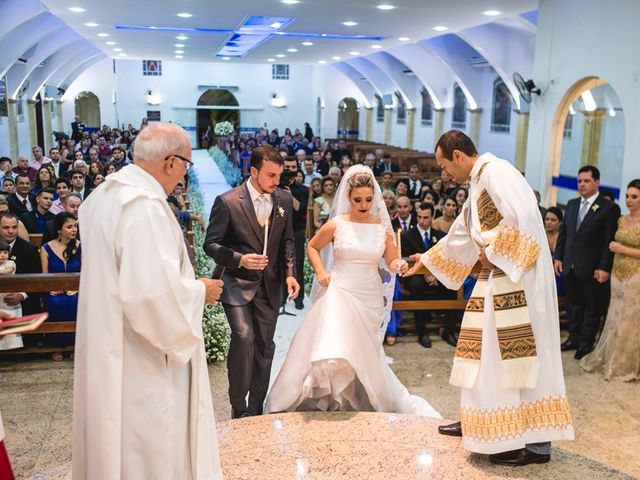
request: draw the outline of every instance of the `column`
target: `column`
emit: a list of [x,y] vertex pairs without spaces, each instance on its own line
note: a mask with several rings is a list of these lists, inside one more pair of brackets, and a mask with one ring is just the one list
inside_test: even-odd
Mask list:
[[8,116],[9,138],[11,157],[15,167],[17,164],[17,158],[19,154],[18,130],[17,127],[17,101],[13,99],[8,99]]
[[56,100],[56,106],[55,104],[56,111],[57,127],[57,131],[65,131],[64,123],[63,119],[62,100]]
[[373,111],[374,111],[373,107],[367,107],[369,108],[365,108],[366,112],[365,127],[365,140],[367,141],[371,141],[373,132],[372,133],[373,127],[372,129],[373,121]]
[[384,142],[387,146],[391,144],[391,135],[393,119],[393,109],[385,107],[384,114]]
[[482,108],[478,108],[473,110],[469,110],[470,116],[470,124],[469,135],[471,139],[475,145],[478,150],[479,148],[480,133],[481,119]]
[[599,155],[603,120],[606,114],[605,109],[598,109],[594,111],[586,111],[582,112],[585,118],[581,161],[580,166],[590,165],[597,166],[599,162]]
[[434,137],[433,144],[435,148],[437,142],[444,132],[444,118],[445,110],[444,108],[438,109],[434,108],[433,112],[434,114],[433,123]]
[[27,102],[29,129],[30,147],[32,148],[38,144],[37,137],[36,110],[35,109],[36,101],[29,99]]
[[521,172],[525,172],[526,164],[527,147],[529,124],[529,112],[524,112],[520,110],[513,110],[518,116],[517,121],[516,142],[514,160],[515,167]]
[[52,125],[51,102],[54,101],[45,98],[43,101],[43,130],[44,140],[45,146],[43,144],[44,154],[48,156],[48,152],[52,145]]
[[415,148],[414,147],[415,123],[416,112],[416,108],[407,108],[407,133],[406,148],[411,149]]

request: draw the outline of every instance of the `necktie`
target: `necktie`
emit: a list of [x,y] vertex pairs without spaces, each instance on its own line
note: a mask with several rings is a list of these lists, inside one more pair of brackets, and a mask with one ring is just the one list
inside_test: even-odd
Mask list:
[[406,233],[407,229],[407,223],[406,221],[402,221],[402,225],[403,231],[405,231]]
[[424,235],[424,246],[427,248],[429,248],[430,244],[429,236],[429,232],[425,232]]
[[22,203],[25,208],[28,208],[28,204],[26,199],[24,199],[23,198]]
[[265,225],[268,217],[267,212],[266,199],[264,195],[261,195],[256,198],[257,204],[256,213],[257,219],[261,227]]
[[410,188],[412,193],[415,194],[416,192],[416,182],[412,180],[411,181],[411,186]]
[[585,217],[588,212],[589,202],[585,199],[583,199],[579,213],[577,227],[578,229]]

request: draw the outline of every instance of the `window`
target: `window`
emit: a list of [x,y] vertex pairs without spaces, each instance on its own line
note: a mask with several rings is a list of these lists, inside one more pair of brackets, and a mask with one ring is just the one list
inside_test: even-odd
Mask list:
[[6,81],[6,77],[2,77],[0,80],[0,117],[8,117],[8,107],[7,94]]
[[423,87],[421,91],[422,100],[421,119],[421,124],[427,126],[431,126],[433,121],[433,103],[431,99],[430,95],[427,89]]
[[456,82],[454,85],[454,103],[451,128],[464,129],[466,128],[466,115],[467,105],[466,98],[462,90]]
[[162,64],[161,60],[143,60],[143,76],[162,76]]
[[492,115],[491,132],[498,132],[509,133],[510,129],[512,103],[512,97],[505,83],[499,78],[494,81],[493,92],[493,102]]
[[379,124],[384,122],[384,111],[385,113],[384,103],[382,97],[378,94],[375,95],[377,103],[376,110],[376,120]]
[[272,79],[277,80],[289,80],[289,64],[272,64]]
[[572,136],[572,133],[573,115],[569,112],[565,120],[563,131],[563,138],[568,138],[569,140]]
[[395,94],[397,102],[397,125],[406,125],[406,103],[403,97],[399,91],[396,91]]

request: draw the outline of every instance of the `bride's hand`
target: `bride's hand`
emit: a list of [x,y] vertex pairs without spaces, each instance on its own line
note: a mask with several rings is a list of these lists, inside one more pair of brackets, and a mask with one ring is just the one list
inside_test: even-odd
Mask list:
[[328,287],[331,280],[331,276],[328,272],[323,272],[319,274],[318,273],[317,278],[319,283],[324,287]]
[[402,276],[408,271],[409,267],[408,263],[406,261],[401,258],[397,258],[393,263],[395,272],[399,274]]

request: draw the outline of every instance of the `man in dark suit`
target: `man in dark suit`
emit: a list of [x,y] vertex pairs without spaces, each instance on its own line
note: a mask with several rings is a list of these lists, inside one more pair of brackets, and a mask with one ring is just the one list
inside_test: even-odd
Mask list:
[[380,175],[385,172],[389,172],[394,173],[400,171],[399,165],[391,160],[391,155],[387,153],[384,153],[382,159],[379,165],[376,175]]
[[392,221],[392,226],[395,232],[399,229],[405,232],[416,226],[416,219],[413,215],[413,207],[410,199],[405,196],[401,196],[396,201],[396,208],[397,216]]
[[[9,245],[10,249],[9,256],[16,264],[16,274],[35,273],[41,273],[41,262],[37,247],[26,241],[18,237],[18,219],[16,215],[11,212],[0,213],[0,235]],[[40,294],[27,294],[23,292],[6,293],[3,300],[9,305],[16,305],[22,302],[22,311],[23,315],[27,315],[43,311]]]
[[24,214],[29,212],[36,208],[35,196],[31,195],[31,183],[29,177],[24,174],[19,174],[15,180],[15,185],[16,191],[7,197],[7,201],[9,206],[10,211],[19,217]]
[[85,198],[91,193],[92,189],[90,185],[88,185],[87,181],[88,179],[82,171],[74,169],[68,172],[72,188],[72,191],[80,195],[83,201],[87,199]]
[[609,244],[614,238],[620,211],[618,206],[602,197],[598,192],[600,173],[595,166],[583,166],[578,172],[578,190],[580,197],[569,201],[565,213],[564,220],[561,225],[554,255],[554,267],[556,275],[564,275],[566,279],[567,299],[571,312],[570,336],[562,345],[561,350],[577,350],[574,357],[579,360],[592,350],[595,339],[608,297],[610,285],[609,281],[613,260],[613,254],[609,249]]
[[409,181],[408,197],[414,201],[420,199],[423,183],[421,179],[421,173],[418,164],[412,164],[409,168],[409,176],[408,183]]
[[53,202],[54,190],[50,188],[46,188],[37,193],[36,199],[36,206],[33,210],[22,215],[21,219],[25,226],[25,227],[30,234],[44,233],[47,222],[52,221],[54,217],[54,215],[48,211]]
[[62,177],[67,171],[69,167],[69,163],[63,162],[61,159],[60,151],[58,147],[52,147],[49,151],[49,157],[51,160],[50,165],[54,167],[55,175],[57,177]]
[[[417,225],[402,234],[402,254],[405,258],[417,253],[423,253],[433,247],[446,233],[430,228],[435,212],[434,206],[429,203],[421,203],[417,210]],[[448,290],[430,274],[410,276],[405,281],[405,287],[409,290],[411,300],[417,300],[451,298],[455,298],[455,293]],[[418,341],[424,347],[429,349],[432,345],[426,327],[431,312],[424,310],[413,311],[418,335]],[[447,326],[443,332],[442,338],[451,345],[456,346],[456,340],[452,325],[455,320],[453,316],[447,314]]]
[[[252,150],[250,178],[243,184],[217,197],[212,209],[204,245],[205,252],[215,260],[216,264],[226,268],[223,278],[225,285],[221,299],[232,332],[228,361],[229,394],[233,418],[261,414],[269,383],[271,365],[275,348],[273,340],[279,308],[282,302],[284,282],[292,300],[297,297],[300,287],[296,279],[294,242],[292,217],[293,207],[291,194],[278,188],[284,162],[278,151],[267,144]],[[268,239],[266,250],[263,243],[266,235]],[[264,234],[268,224],[268,235]],[[246,400],[247,392],[249,396],[248,405]]]

